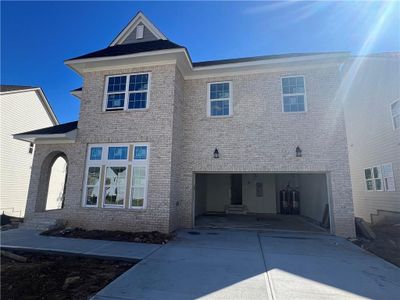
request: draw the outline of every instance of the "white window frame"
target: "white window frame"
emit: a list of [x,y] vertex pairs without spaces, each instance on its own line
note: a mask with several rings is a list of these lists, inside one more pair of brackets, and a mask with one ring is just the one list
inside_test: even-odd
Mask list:
[[[295,113],[293,114],[302,113],[306,113],[308,110],[308,106],[306,92],[306,80],[305,75],[286,75],[280,77],[281,97],[281,108],[283,113]],[[302,77],[303,78],[304,86],[304,93],[284,94],[283,91],[283,79],[286,78],[294,78],[298,77]],[[291,112],[285,112],[284,109],[284,96],[303,96],[304,98],[304,111],[298,111],[294,112],[290,111]]]
[[400,99],[398,99],[396,100],[391,103],[390,104],[390,114],[392,122],[393,130],[400,130],[400,125],[397,129],[395,126],[394,118],[400,116],[400,113],[398,114],[393,115],[392,106],[394,103],[399,102],[399,106],[400,104]]
[[[364,168],[363,173],[363,178],[365,185],[365,187],[366,191],[370,192],[370,191],[374,191],[375,189],[375,185],[373,172],[373,168],[372,167],[370,168]],[[371,172],[371,177],[372,178],[368,179],[365,177],[365,172],[366,170],[370,170]],[[369,181],[370,180],[372,183],[372,189],[370,190],[368,188],[367,181]]]
[[[232,81],[220,81],[216,82],[211,82],[207,83],[207,116],[211,118],[220,118],[231,117],[233,114],[233,94],[232,85],[233,87]],[[223,84],[228,82],[229,86],[229,98],[211,99],[210,95],[211,87],[212,84]],[[225,100],[229,100],[229,114],[227,115],[211,115],[211,102],[218,101],[227,101]]]
[[[86,163],[82,197],[82,207],[98,207],[107,209],[110,208],[125,209],[127,200],[129,204],[128,209],[142,210],[147,208],[148,177],[150,152],[150,143],[110,143],[108,144],[92,144],[88,145]],[[125,179],[125,187],[128,193],[125,190],[125,196],[123,205],[105,204],[106,168],[109,167],[127,167],[127,175]],[[101,179],[101,171],[104,166],[104,176],[103,180],[99,186],[99,195],[100,193],[100,185],[103,189],[101,198],[99,197],[96,205],[87,205],[86,203],[87,187],[88,189],[87,180],[89,167],[100,167],[100,174],[99,183]],[[131,201],[133,178],[133,170],[135,166],[145,166],[145,182],[143,206],[132,206]],[[110,147],[127,147],[128,149],[127,158],[119,160],[108,160],[108,152]],[[135,146],[146,146],[147,148],[146,159],[140,160],[139,159],[135,160],[134,156]],[[101,160],[90,160],[90,155],[91,149],[97,147],[102,147],[102,153]],[[131,166],[131,177],[129,182],[128,180],[128,174],[129,166]],[[133,153],[128,152],[131,145]],[[129,160],[130,154],[132,154],[132,161]]]
[[[131,174],[131,180],[129,188],[129,208],[132,209],[138,210],[142,210],[147,208],[147,203],[148,181],[148,177],[150,150],[149,144],[145,143],[134,143],[133,146]],[[132,206],[132,202],[133,190],[134,168],[136,167],[144,167],[145,169],[145,178],[144,195],[143,206]],[[146,146],[147,148],[146,159],[141,159],[135,160],[134,153],[135,155],[135,147],[139,147],[141,146]]]
[[[390,192],[395,192],[396,190],[396,188],[395,183],[396,183],[393,170],[393,164],[390,162],[386,163],[383,163],[382,166],[381,171],[382,169],[382,180],[383,186],[385,191]],[[391,176],[384,176],[383,172],[384,166],[388,166],[386,165],[390,165],[391,171]],[[392,178],[393,182],[393,189],[388,189],[385,183],[385,179],[389,179],[387,178]]]
[[[150,99],[151,81],[151,72],[138,72],[140,73],[119,74],[107,75],[105,79],[104,95],[103,100],[103,112],[124,111],[140,111],[147,110],[149,106]],[[133,91],[129,91],[129,84],[131,76],[142,75],[146,74],[148,75],[148,83],[147,90]],[[128,108],[129,100],[129,95],[135,93],[142,93],[147,92],[146,108]],[[108,93],[108,89],[109,79],[113,77],[122,77],[126,75],[126,84],[125,91],[116,92],[112,92]],[[124,104],[123,108],[107,108],[108,96],[112,94],[124,94]]]
[[100,168],[99,181],[99,189],[98,194],[100,195],[101,180],[101,176],[102,162],[104,158],[104,149],[102,149],[101,160],[90,160],[91,149],[96,147],[100,147],[102,145],[90,145],[87,150],[87,155],[85,172],[84,181],[84,185],[82,204],[85,207],[98,207],[99,203],[101,203],[102,199],[98,197],[96,205],[88,205],[86,202],[87,191],[88,187],[87,183],[88,175],[88,171],[90,167],[98,167]]

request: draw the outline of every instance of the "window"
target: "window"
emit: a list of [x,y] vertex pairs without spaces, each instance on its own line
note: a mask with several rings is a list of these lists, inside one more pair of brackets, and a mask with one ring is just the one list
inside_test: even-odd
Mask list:
[[[122,208],[143,208],[146,206],[147,186],[148,158],[148,145],[144,144],[132,144],[128,145],[112,144],[107,145],[93,145],[89,146],[83,200],[83,205],[89,207]],[[128,175],[131,171],[131,179],[128,181]],[[108,155],[101,155],[104,153]]]
[[209,83],[208,86],[208,107],[207,105],[208,116],[232,116],[232,94],[231,90],[232,82],[220,82],[218,83]]
[[374,182],[375,190],[380,191],[382,191],[383,190],[382,185],[382,179],[381,168],[380,166],[377,166],[373,167],[373,172]]
[[122,110],[144,109],[148,107],[150,79],[150,73],[142,73],[138,74],[135,74],[119,76],[109,76],[106,80],[106,88],[105,111]]
[[142,207],[144,203],[145,194],[146,178],[146,167],[144,166],[134,166],[133,168],[132,181],[131,202],[131,207]]
[[392,165],[391,163],[388,163],[376,166],[364,170],[364,174],[366,183],[366,189],[370,191],[374,190],[379,191],[395,191],[395,184]]
[[123,206],[125,197],[126,189],[127,166],[119,167],[112,167],[107,166],[106,171],[104,187],[104,206]]
[[144,29],[144,25],[138,25],[136,28],[136,39],[142,39],[143,37]]
[[127,158],[128,147],[109,147],[108,150],[108,160],[126,160]]
[[364,174],[366,182],[366,186],[367,190],[374,190],[372,174],[372,169],[370,168],[364,170]]
[[395,182],[394,178],[393,171],[392,163],[387,163],[382,165],[382,173],[384,189],[387,191],[395,191]]
[[394,129],[399,129],[400,127],[400,100],[397,100],[391,104],[391,112],[393,125]]
[[130,207],[133,208],[140,208],[144,206],[146,197],[147,189],[147,180],[148,164],[148,160],[147,145],[135,145],[134,149],[132,173],[132,183],[131,188]]
[[86,206],[97,206],[99,194],[100,182],[100,167],[88,167],[88,172],[86,186],[86,197],[85,202]]
[[91,149],[90,156],[90,160],[101,160],[102,150],[102,148],[100,147],[92,147]]
[[306,111],[305,95],[305,91],[304,76],[297,76],[293,77],[283,77],[282,80],[283,107],[283,112],[302,112]]

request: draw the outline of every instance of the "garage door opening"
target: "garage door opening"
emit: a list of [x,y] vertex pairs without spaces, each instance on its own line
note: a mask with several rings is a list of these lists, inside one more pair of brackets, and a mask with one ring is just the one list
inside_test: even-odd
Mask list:
[[313,173],[305,174],[227,174],[209,174],[197,173],[195,177],[195,203],[194,207],[195,213],[195,226],[199,228],[233,228],[237,229],[278,230],[325,232],[329,229],[330,222],[329,217],[329,206],[328,202],[329,196],[326,174],[317,174]]

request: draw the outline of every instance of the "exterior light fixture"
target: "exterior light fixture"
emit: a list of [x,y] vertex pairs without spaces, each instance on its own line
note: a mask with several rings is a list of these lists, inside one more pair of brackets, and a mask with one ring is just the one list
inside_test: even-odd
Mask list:
[[214,158],[217,159],[219,158],[219,152],[217,148],[215,148],[213,155]]
[[298,146],[297,145],[295,152],[296,150],[296,157],[302,157],[302,151],[300,147]]

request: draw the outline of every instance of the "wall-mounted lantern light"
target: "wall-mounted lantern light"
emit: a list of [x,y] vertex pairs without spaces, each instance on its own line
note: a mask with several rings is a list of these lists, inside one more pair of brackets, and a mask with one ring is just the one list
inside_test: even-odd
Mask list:
[[302,157],[302,151],[300,147],[298,146],[297,145],[295,152],[296,150],[296,157]]
[[215,148],[213,155],[214,158],[217,159],[219,158],[219,152],[217,148]]

